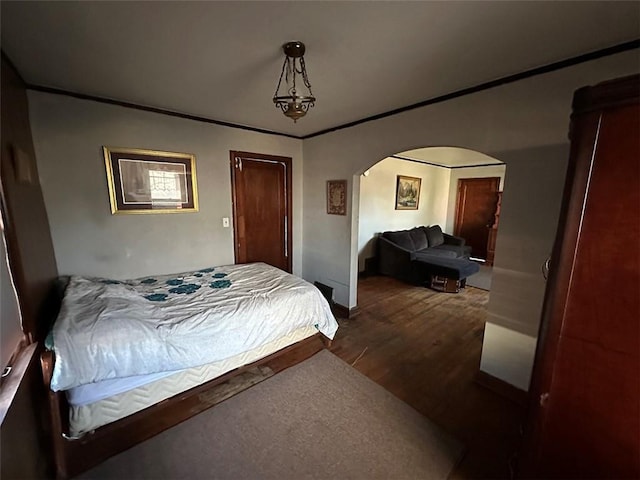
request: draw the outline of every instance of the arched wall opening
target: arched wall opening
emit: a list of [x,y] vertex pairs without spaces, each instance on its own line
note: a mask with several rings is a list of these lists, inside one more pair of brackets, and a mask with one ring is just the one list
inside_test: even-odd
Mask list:
[[[366,238],[372,230],[370,215],[377,203],[386,202],[381,217],[399,214],[390,224],[390,228],[383,227],[384,217],[378,225],[379,231],[409,228],[422,224],[441,224],[445,232],[452,233],[458,178],[490,175],[501,177],[503,200],[492,277],[491,293],[488,304],[480,371],[504,381],[524,391],[528,390],[537,342],[537,337],[546,284],[540,269],[551,252],[559,215],[568,156],[568,146],[557,145],[542,148],[488,155],[467,148],[435,147],[410,150],[422,152],[425,156],[442,154],[444,149],[457,153],[461,162],[466,157],[497,163],[492,166],[448,169],[425,165],[407,165],[391,155],[356,172],[352,177],[352,200],[353,212],[350,220],[351,242],[350,258],[351,270],[351,291],[357,306],[357,291],[358,273],[369,248],[373,248],[375,240]],[[420,199],[425,208],[414,211],[394,211],[396,174],[422,177],[424,184]],[[375,174],[381,183],[367,186],[368,179]],[[370,189],[375,191],[375,197],[366,197]],[[361,222],[369,222],[365,228],[361,228]],[[403,151],[398,157],[407,156]],[[368,177],[362,175],[368,170]]]
[[[633,51],[613,55],[398,114],[304,140],[302,274],[309,281],[320,281],[333,287],[335,301],[349,308],[357,306],[359,189],[361,174],[379,160],[400,152],[432,145],[451,145],[487,154],[507,164],[508,180],[505,185],[498,243],[499,257],[494,268],[489,317],[483,344],[483,371],[524,390],[528,389],[546,283],[539,270],[551,251],[556,231],[569,152],[568,127],[573,93],[579,88],[615,78],[638,73],[637,54]],[[346,215],[328,215],[326,211],[326,180],[347,179],[348,199]],[[504,299],[493,310],[492,303]]]
[[[453,234],[457,202],[458,180],[468,178],[499,178],[498,191],[503,190],[506,166],[497,159],[475,151],[454,147],[428,147],[399,153],[381,160],[365,171],[360,178],[358,229],[358,273],[367,272],[375,267],[377,237],[381,232],[407,229],[423,225],[440,225],[444,232]],[[403,208],[396,208],[397,176],[409,177],[417,180],[420,186],[415,207]],[[485,231],[488,239],[489,230]]]

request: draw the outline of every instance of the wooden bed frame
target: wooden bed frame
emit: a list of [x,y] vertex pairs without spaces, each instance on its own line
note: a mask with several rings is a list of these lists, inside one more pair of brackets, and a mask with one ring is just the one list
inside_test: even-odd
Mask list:
[[323,335],[318,333],[250,364],[238,368],[212,380],[169,398],[136,413],[101,427],[78,438],[69,438],[69,407],[64,392],[53,392],[50,387],[55,359],[52,351],[44,351],[41,355],[42,370],[49,403],[51,432],[54,457],[56,478],[65,479],[82,473],[110,457],[131,447],[213,406],[205,393],[215,387],[253,367],[260,365],[268,365],[276,373],[305,360],[324,348],[329,348],[332,342]]

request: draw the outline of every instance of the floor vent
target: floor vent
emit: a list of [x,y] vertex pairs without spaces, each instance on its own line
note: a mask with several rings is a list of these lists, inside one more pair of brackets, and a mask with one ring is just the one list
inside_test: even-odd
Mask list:
[[314,284],[320,291],[329,303],[331,305],[333,305],[333,288],[320,282],[315,281]]

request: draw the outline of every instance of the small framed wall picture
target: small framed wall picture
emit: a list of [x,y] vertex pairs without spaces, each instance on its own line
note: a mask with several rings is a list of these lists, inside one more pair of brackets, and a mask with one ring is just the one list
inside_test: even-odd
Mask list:
[[103,147],[112,214],[178,213],[198,211],[198,201],[195,162],[195,156],[191,154],[137,149]]
[[335,215],[346,215],[347,180],[327,180],[327,213]]
[[398,175],[397,177],[395,210],[418,210],[421,184],[421,178]]

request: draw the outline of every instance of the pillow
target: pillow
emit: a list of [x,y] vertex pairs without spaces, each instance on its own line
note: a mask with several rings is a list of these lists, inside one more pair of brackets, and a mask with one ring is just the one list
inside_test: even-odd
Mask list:
[[413,242],[415,250],[418,251],[429,247],[426,231],[421,227],[416,227],[409,231],[409,234]]
[[405,230],[401,231],[383,232],[384,237],[404,249],[411,251],[415,250],[414,244],[408,231]]
[[428,228],[427,233],[428,242],[430,247],[435,247],[444,244],[444,238],[440,225],[433,225]]

